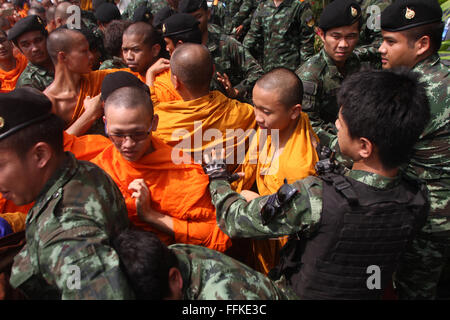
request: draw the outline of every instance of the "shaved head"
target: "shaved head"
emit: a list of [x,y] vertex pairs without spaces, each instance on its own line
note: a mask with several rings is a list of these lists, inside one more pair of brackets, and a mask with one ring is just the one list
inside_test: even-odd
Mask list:
[[74,5],[68,2],[63,2],[59,4],[58,4],[55,11],[54,18],[55,20],[59,18],[61,19],[61,22],[63,26],[65,24],[67,19],[72,13],[73,12],[68,13],[67,11],[68,7]]
[[151,117],[153,117],[154,111],[152,102],[149,94],[140,88],[134,87],[123,87],[116,90],[108,96],[105,102],[105,115],[109,108],[125,108],[129,109],[144,108],[147,110]]
[[299,77],[295,73],[288,69],[284,68],[277,68],[270,71],[264,75],[257,81],[255,85],[262,89],[266,91],[272,91],[278,93],[279,100],[282,104],[288,108],[297,104],[302,104],[303,94],[303,85]]
[[74,41],[74,38],[80,36],[85,37],[82,33],[76,30],[64,28],[58,28],[50,33],[47,39],[47,50],[50,57],[55,65],[59,62],[57,58],[59,52],[70,52],[73,45],[78,44],[78,43]]
[[138,35],[143,36],[142,43],[150,47],[151,47],[155,44],[161,44],[162,39],[160,35],[158,33],[155,28],[153,28],[150,24],[143,22],[138,22],[133,24],[132,24],[124,31],[123,35],[125,36]]
[[213,74],[213,62],[209,50],[204,46],[200,44],[186,43],[178,46],[174,51],[170,59],[170,63],[172,74],[176,76],[181,83],[190,91],[196,92],[208,89],[208,91]]

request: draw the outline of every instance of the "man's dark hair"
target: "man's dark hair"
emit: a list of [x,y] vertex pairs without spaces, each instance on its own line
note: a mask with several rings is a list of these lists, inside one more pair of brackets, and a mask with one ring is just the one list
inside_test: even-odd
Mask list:
[[129,20],[114,20],[106,27],[104,35],[104,46],[107,53],[112,56],[116,56],[121,57],[122,38],[124,31],[131,23]]
[[201,30],[198,29],[190,31],[179,34],[168,36],[173,42],[175,46],[180,40],[183,43],[192,43],[201,44],[202,42],[202,35]]
[[405,68],[394,69],[389,70],[375,71],[366,70],[352,75],[345,79],[338,93],[337,99],[341,109],[341,114],[348,128],[350,136],[354,138],[365,137],[376,146],[380,160],[384,168],[393,169],[408,161],[412,153],[414,145],[423,131],[430,118],[430,108],[425,88],[418,80],[418,75]]
[[168,277],[170,268],[174,267],[178,267],[178,262],[174,253],[163,243],[158,238],[154,233],[135,229],[127,229],[119,234],[113,241],[113,246],[120,258],[120,265],[128,280],[138,300],[146,299],[153,300],[160,300],[170,295],[169,281]]
[[61,154],[64,152],[63,145],[63,139],[64,121],[53,113],[50,117],[43,121],[26,127],[20,130],[8,137],[0,141],[0,149],[14,150],[19,155],[25,155],[33,146],[39,142],[44,142],[50,145],[50,147],[54,150],[56,154]]
[[444,26],[443,22],[437,22],[420,26],[402,31],[408,40],[409,47],[413,47],[415,42],[424,36],[430,36],[430,47],[429,52],[433,53],[437,52],[441,46],[442,41],[442,37]]

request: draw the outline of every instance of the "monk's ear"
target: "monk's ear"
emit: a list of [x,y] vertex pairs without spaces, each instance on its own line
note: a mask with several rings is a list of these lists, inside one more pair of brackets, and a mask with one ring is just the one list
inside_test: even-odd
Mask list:
[[161,45],[159,44],[154,44],[152,47],[152,54],[153,58],[159,57],[158,56],[160,53],[161,49]]
[[175,89],[178,90],[180,87],[181,83],[178,78],[177,76],[172,73],[171,78],[172,83]]
[[152,131],[156,131],[157,129],[157,128],[159,121],[159,116],[156,114],[153,115],[152,124]]
[[296,104],[295,106],[291,107],[291,114],[290,116],[291,120],[294,120],[298,118],[301,114],[302,108],[300,104]]
[[61,51],[60,50],[57,54],[57,59],[58,63],[63,62],[65,62],[66,56],[65,52]]

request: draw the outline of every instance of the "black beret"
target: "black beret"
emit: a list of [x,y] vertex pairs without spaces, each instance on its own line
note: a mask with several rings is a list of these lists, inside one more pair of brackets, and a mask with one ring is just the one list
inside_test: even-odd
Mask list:
[[155,13],[152,25],[153,25],[153,27],[157,29],[161,29],[163,21],[165,20],[173,14],[176,12],[171,8],[169,7],[164,7],[157,12]]
[[31,15],[23,18],[16,22],[12,28],[8,32],[8,39],[13,41],[17,39],[21,35],[30,31],[41,31],[46,37],[48,34],[46,28],[45,30],[45,25],[43,21],[39,16],[35,15]]
[[163,37],[169,37],[175,35],[184,33],[196,30],[198,30],[199,21],[190,14],[182,13],[176,13],[171,16],[165,20],[162,26],[162,33]]
[[113,93],[116,90],[123,87],[135,87],[140,88],[146,92],[150,95],[149,87],[135,76],[129,72],[123,71],[117,71],[107,75],[104,79],[102,83],[101,92],[101,97],[100,97],[102,101],[106,101],[109,95]]
[[178,8],[178,12],[183,13],[191,13],[196,11],[201,8],[206,9],[208,8],[206,0],[181,0],[179,3]]
[[133,23],[140,22],[145,22],[149,23],[152,21],[153,15],[150,8],[146,7],[148,6],[144,4],[144,5],[139,6],[134,12],[132,21]]
[[427,24],[438,22],[442,21],[442,10],[437,0],[398,0],[381,12],[381,29],[388,31],[399,31],[408,29]]
[[361,8],[357,2],[353,0],[335,0],[325,7],[320,17],[318,26],[324,31],[330,30],[330,29],[343,26],[349,26],[357,21],[362,19]]
[[22,129],[35,123],[41,122],[49,118],[52,114],[52,103],[43,93],[35,89],[28,87],[21,87],[7,93],[0,93],[0,140],[1,140]]
[[119,20],[121,19],[121,15],[119,10],[116,5],[112,3],[107,2],[102,4],[96,9],[95,14],[96,19],[102,23],[108,23],[113,20]]

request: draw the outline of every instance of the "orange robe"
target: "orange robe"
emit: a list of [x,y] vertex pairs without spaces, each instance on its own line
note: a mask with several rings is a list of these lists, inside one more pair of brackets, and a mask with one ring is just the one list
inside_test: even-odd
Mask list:
[[227,97],[218,91],[211,91],[208,95],[189,101],[180,100],[160,103],[154,106],[155,114],[159,115],[159,121],[155,135],[173,147],[180,149],[194,157],[195,162],[202,163],[202,152],[212,147],[220,146],[226,149],[227,163],[235,166],[243,161],[245,156],[246,144],[250,135],[255,133],[256,123],[252,106]]
[[153,84],[150,88],[152,101],[155,105],[161,102],[167,102],[177,100],[182,100],[182,98],[176,90],[173,85],[171,81],[171,73],[170,68],[160,73],[156,76]]
[[[110,140],[100,135],[86,135],[81,137],[77,137],[69,134],[64,131],[63,134],[63,138],[64,150],[72,152],[77,159],[88,161],[95,157],[107,147],[112,144]],[[20,206],[15,205],[12,201],[4,199],[0,193],[0,216],[6,219],[13,228],[14,233],[25,229],[25,219],[28,212],[34,204],[34,202]]]
[[[306,113],[302,112],[295,130],[285,145],[280,156],[276,157],[274,151],[276,142],[272,144],[272,136],[268,135],[265,141],[259,128],[257,134],[258,139],[253,139],[243,165],[235,171],[245,173],[245,177],[233,183],[232,187],[238,192],[246,189],[249,190],[256,181],[259,194],[263,196],[272,194],[278,191],[286,179],[289,184],[311,175],[315,175],[315,165],[318,160],[318,156],[312,142],[313,139],[319,141],[310,124],[309,119]],[[278,263],[279,255],[279,251],[286,242],[288,238],[284,238],[269,240],[252,240],[253,251],[255,256],[254,268],[259,271],[266,274]]]
[[[209,182],[208,176],[204,174],[202,167],[195,164],[175,164],[172,158],[172,149],[158,138],[152,137],[152,143],[154,151],[135,162],[130,162],[124,159],[112,144],[92,161],[108,173],[117,184],[125,199],[130,220],[137,228],[155,232],[162,241],[168,245],[174,243],[183,243],[199,245],[223,252],[232,244],[230,238],[220,230],[216,223],[215,209],[211,202],[208,186]],[[143,222],[138,218],[135,199],[131,197],[133,192],[127,188],[134,179],[143,178],[150,191],[152,207],[160,213],[173,217],[174,237],[160,231]]]
[[15,57],[16,63],[16,67],[9,71],[5,71],[0,68],[0,92],[5,93],[3,92],[8,92],[14,90],[18,79],[21,74],[27,65],[28,62],[25,56],[19,53]]

